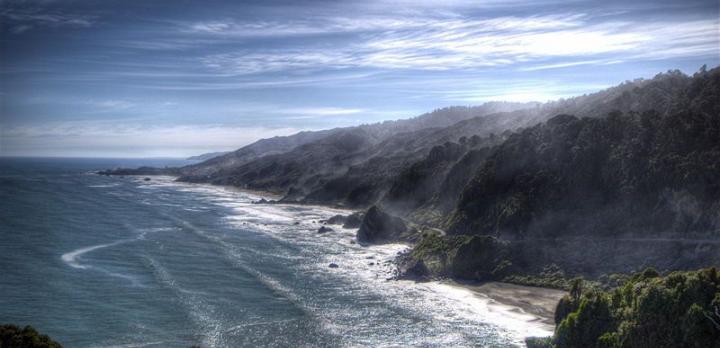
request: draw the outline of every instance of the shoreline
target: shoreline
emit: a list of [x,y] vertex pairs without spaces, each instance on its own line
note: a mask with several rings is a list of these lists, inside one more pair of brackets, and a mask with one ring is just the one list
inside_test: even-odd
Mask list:
[[[554,317],[557,305],[561,298],[568,293],[564,290],[516,284],[503,282],[481,282],[463,281],[455,279],[442,279],[433,282],[459,289],[470,291],[474,296],[487,301],[487,309],[492,313],[501,315],[510,315],[522,318],[525,323],[539,328],[546,331],[551,337],[556,327]],[[360,210],[315,203],[305,204],[290,202],[278,202],[276,203],[265,203],[269,205],[285,205],[290,206],[294,205],[313,206],[331,211],[335,213],[346,212],[352,213]],[[220,187],[227,187],[235,191],[248,193],[267,198],[283,197],[271,192],[245,189],[227,185],[209,185]],[[397,242],[401,244],[413,245]]]
[[[528,324],[539,328],[547,332],[549,337],[555,331],[554,314],[558,302],[567,292],[562,290],[500,282],[469,282],[453,279],[443,279],[430,282],[436,284],[449,286],[453,288],[468,291],[472,296],[484,300],[487,304],[487,309],[490,313],[503,317],[514,317]],[[254,190],[228,185],[217,185],[209,183],[196,183],[179,181],[179,183],[202,186],[207,185],[232,191],[246,193],[262,199],[280,199],[282,195],[267,191]],[[348,214],[359,210],[315,203],[311,204],[301,204],[293,202],[273,202],[271,203],[255,203],[260,205],[313,206],[333,212]],[[177,177],[170,175],[133,175],[137,177],[160,177],[171,178],[174,182]]]
[[548,288],[536,287],[500,282],[468,283],[464,283],[453,280],[447,280],[448,284],[466,289],[471,291],[477,295],[485,298],[490,301],[491,306],[497,306],[499,310],[507,311],[509,307],[512,312],[533,317],[529,322],[540,324],[549,331],[553,332],[555,328],[554,316],[557,304],[561,298],[567,294],[566,291]]

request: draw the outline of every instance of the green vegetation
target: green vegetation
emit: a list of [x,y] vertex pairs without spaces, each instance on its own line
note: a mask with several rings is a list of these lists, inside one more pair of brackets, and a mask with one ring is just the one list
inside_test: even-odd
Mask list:
[[584,287],[581,280],[574,281],[570,293],[559,302],[556,312],[557,329],[551,342],[546,340],[538,339],[532,341],[533,347],[683,347],[720,347],[720,275],[716,268],[707,268],[696,271],[684,272],[674,272],[662,278],[654,269],[648,269],[633,276],[622,286],[610,291],[604,291],[594,287]]
[[550,337],[529,337],[525,339],[526,344],[528,348],[551,348],[552,346],[552,338]]
[[413,260],[418,261],[422,260],[425,265],[433,274],[473,280],[496,280],[503,277],[512,266],[509,255],[507,243],[490,236],[442,236],[437,233],[426,232],[421,240],[414,248],[410,255]]
[[552,263],[551,265],[547,266],[540,272],[536,274],[512,274],[503,278],[502,281],[515,284],[539,287],[569,290],[571,287],[573,279],[562,270]]
[[60,344],[54,341],[47,336],[39,333],[33,328],[29,326],[22,328],[12,324],[0,325],[0,348],[63,348]]

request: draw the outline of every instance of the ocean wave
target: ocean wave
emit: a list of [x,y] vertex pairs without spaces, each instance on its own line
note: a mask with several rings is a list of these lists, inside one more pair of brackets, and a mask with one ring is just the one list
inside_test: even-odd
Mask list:
[[245,254],[239,250],[247,251],[231,243],[226,242],[220,237],[213,235],[185,220],[174,217],[168,217],[173,219],[176,223],[202,237],[212,242],[217,245],[225,258],[230,264],[256,279],[262,285],[275,294],[285,299],[296,308],[300,310],[308,316],[313,319],[315,323],[321,326],[324,334],[340,337],[341,333],[333,322],[329,320],[318,312],[317,308],[311,305],[292,288],[285,285],[279,280],[269,275],[259,271],[247,263],[244,259]]
[[61,260],[70,267],[83,270],[95,270],[110,276],[123,279],[128,281],[134,286],[142,286],[141,282],[134,276],[116,272],[97,266],[82,263],[82,256],[93,251],[139,241],[145,239],[147,233],[172,230],[172,227],[156,227],[135,230],[139,232],[135,238],[123,239],[108,243],[101,244],[79,248],[61,255]]
[[[506,345],[521,345],[524,337],[530,335],[542,336],[551,334],[534,316],[509,306],[503,306],[470,290],[439,282],[417,283],[406,281],[386,281],[394,275],[395,269],[390,261],[408,246],[397,244],[363,247],[353,243],[355,231],[332,226],[335,231],[323,234],[315,233],[324,220],[336,214],[348,214],[352,211],[315,206],[299,206],[279,204],[253,204],[250,196],[230,190],[207,185],[173,183],[161,183],[154,181],[149,185],[174,186],[175,190],[191,193],[209,206],[231,208],[221,219],[241,233],[260,233],[294,247],[290,258],[282,252],[255,249],[238,244],[209,230],[201,229],[186,220],[168,216],[177,226],[189,230],[216,245],[228,261],[301,310],[321,326],[323,333],[340,336],[340,340],[351,345],[385,342],[428,344],[433,345],[464,345],[476,343],[483,337],[492,337]],[[317,301],[324,297],[297,287],[282,278],[276,278],[259,270],[256,266],[275,259],[292,259],[290,263],[280,262],[294,272],[302,272],[309,282],[322,281],[337,288],[316,291],[328,291],[336,296],[360,297],[359,301],[368,301],[369,295],[380,300],[371,300],[370,308],[354,309],[340,303],[317,305]],[[408,324],[404,333],[389,337],[383,333],[395,331],[398,324],[382,322],[386,315]],[[372,316],[380,320],[372,331],[364,328]],[[239,325],[225,330],[236,331],[247,325]],[[419,322],[432,322],[433,326],[415,325]],[[339,264],[340,268],[328,268],[329,263]]]
[[100,249],[118,245],[129,242],[131,240],[121,240],[115,242],[91,246],[77,249],[62,255],[61,258],[66,264],[74,268],[81,269],[88,269],[93,266],[81,264],[78,259],[81,255]]
[[223,333],[227,331],[223,327],[223,320],[216,315],[217,308],[207,303],[200,294],[182,288],[165,267],[164,267],[156,260],[146,256],[146,260],[153,270],[153,273],[158,281],[175,294],[176,298],[186,311],[190,318],[199,329],[202,335],[202,345],[210,348],[221,347],[224,340]]
[[86,187],[95,188],[109,188],[116,187],[120,186],[120,183],[112,183],[110,184],[99,184],[89,185]]

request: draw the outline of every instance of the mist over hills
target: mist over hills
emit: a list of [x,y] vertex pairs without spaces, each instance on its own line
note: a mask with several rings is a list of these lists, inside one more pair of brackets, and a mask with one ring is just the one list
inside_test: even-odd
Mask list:
[[[720,92],[720,67],[708,70],[704,67],[691,77],[675,70],[659,74],[653,78],[633,80],[596,93],[547,103],[488,103],[474,107],[452,107],[436,110],[412,119],[311,132],[262,140],[211,160],[180,168],[165,169],[113,170],[105,174],[174,174],[182,181],[228,185],[282,194],[281,202],[328,204],[363,209],[374,205],[416,226],[418,244],[405,266],[422,276],[450,276],[472,279],[505,279],[544,274],[550,268],[564,276],[580,275],[597,276],[611,272],[628,272],[652,265],[662,270],[685,269],[720,264]],[[427,228],[446,230],[448,235],[427,232]]]

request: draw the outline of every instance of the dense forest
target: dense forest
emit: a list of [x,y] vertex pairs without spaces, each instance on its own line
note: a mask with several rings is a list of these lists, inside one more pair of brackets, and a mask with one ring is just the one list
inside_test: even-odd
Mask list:
[[527,340],[528,348],[557,347],[617,348],[624,347],[698,347],[715,348],[720,347],[720,275],[717,268],[708,268],[690,272],[674,272],[663,277],[651,268],[633,275],[625,284],[607,292],[597,288],[585,288],[581,280],[575,280],[569,294],[562,299],[558,305],[555,316],[557,327],[553,338],[532,338]]

